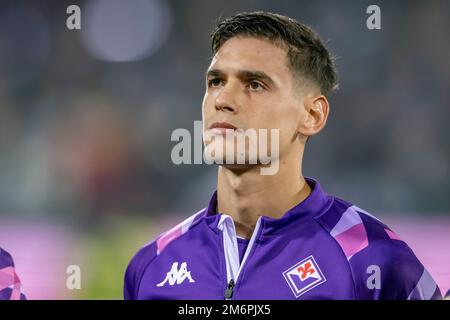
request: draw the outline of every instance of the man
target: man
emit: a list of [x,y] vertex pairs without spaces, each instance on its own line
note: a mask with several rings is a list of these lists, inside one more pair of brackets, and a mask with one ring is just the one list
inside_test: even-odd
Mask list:
[[25,300],[26,298],[22,291],[22,288],[20,280],[15,271],[14,261],[9,253],[1,248],[0,249],[0,300]]
[[[271,13],[256,12],[239,14],[219,23],[212,34],[212,50],[214,55],[206,74],[206,91],[203,103],[203,133],[206,150],[219,163],[217,188],[207,207],[158,237],[139,251],[131,261],[126,271],[124,293],[126,299],[428,299],[441,297],[436,284],[408,246],[387,226],[365,211],[345,201],[326,194],[316,180],[303,177],[301,167],[302,156],[308,138],[320,132],[325,125],[329,112],[328,96],[337,86],[337,77],[332,58],[317,35],[308,27],[287,17]],[[268,144],[269,149],[279,151],[271,160],[278,170],[273,174],[262,174],[261,169],[268,166],[258,155],[255,162],[247,153],[244,163],[220,161],[222,156],[231,152],[233,161],[239,155],[232,143],[242,132],[250,129],[276,131],[279,139]],[[245,152],[251,151],[252,144],[245,142]]]

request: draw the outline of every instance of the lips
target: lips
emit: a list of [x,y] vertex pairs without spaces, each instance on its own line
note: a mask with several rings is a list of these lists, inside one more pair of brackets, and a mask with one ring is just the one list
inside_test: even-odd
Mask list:
[[225,122],[215,122],[208,128],[211,129],[216,129],[214,128],[223,129],[229,129],[236,130],[237,128],[233,125],[229,123]]
[[210,133],[223,135],[227,134],[230,130],[235,131],[237,130],[237,127],[229,123],[225,122],[215,122],[208,128]]

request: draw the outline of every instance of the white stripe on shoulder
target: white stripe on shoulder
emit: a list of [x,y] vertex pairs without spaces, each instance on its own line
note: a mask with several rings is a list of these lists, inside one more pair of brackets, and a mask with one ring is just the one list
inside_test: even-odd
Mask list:
[[[175,238],[183,234],[188,231],[188,230],[194,221],[196,217],[204,212],[206,208],[203,208],[191,216],[187,218],[173,227],[166,231],[160,234],[157,238],[157,242],[158,248],[161,244],[161,241],[165,242],[164,247],[171,241]],[[143,246],[145,247],[149,245],[155,241],[153,240]],[[171,239],[168,241],[166,240]]]
[[181,233],[184,234],[189,228],[192,224],[196,217],[203,212],[204,212],[205,208],[204,208],[187,218],[170,229],[166,231],[161,235],[163,236],[169,234],[176,230],[181,230]]
[[373,215],[362,209],[354,205],[351,207],[356,211],[360,213],[362,213],[384,224],[382,221]]

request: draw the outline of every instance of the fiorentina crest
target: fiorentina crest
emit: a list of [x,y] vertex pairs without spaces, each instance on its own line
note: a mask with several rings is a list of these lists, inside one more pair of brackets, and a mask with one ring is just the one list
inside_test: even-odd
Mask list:
[[296,264],[287,270],[283,272],[283,275],[294,294],[296,298],[300,297],[302,295],[313,288],[325,282],[326,280],[318,265],[315,260],[313,256],[311,255]]

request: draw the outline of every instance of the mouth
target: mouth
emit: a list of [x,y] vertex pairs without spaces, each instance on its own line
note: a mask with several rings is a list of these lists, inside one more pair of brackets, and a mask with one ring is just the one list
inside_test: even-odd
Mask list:
[[237,130],[237,127],[229,123],[225,122],[216,122],[209,126],[208,131],[215,134],[220,134],[224,135],[228,132]]

